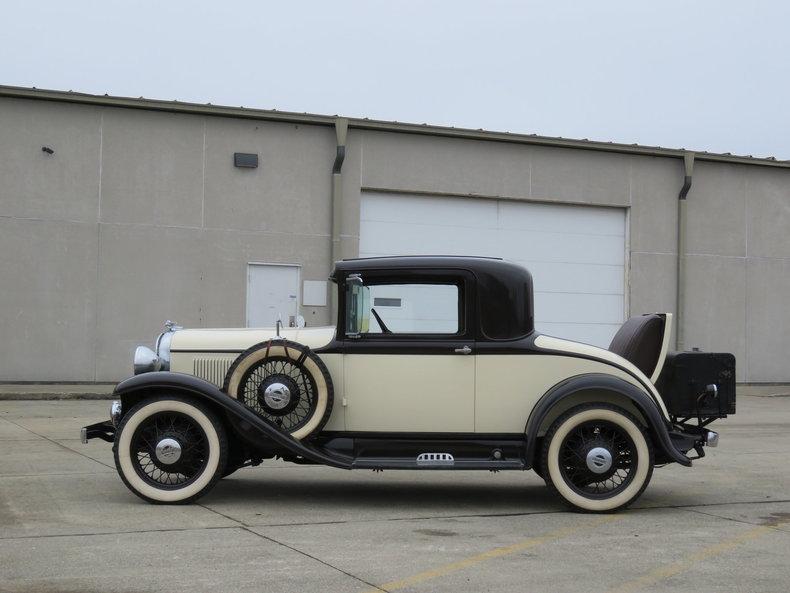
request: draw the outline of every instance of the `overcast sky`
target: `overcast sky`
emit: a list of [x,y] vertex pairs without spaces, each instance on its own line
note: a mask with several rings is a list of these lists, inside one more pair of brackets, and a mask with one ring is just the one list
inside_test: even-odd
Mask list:
[[176,2],[5,0],[0,41],[0,84],[332,114],[717,151],[790,158],[790,2],[705,0],[534,2],[460,1],[368,2],[236,2],[228,0]]

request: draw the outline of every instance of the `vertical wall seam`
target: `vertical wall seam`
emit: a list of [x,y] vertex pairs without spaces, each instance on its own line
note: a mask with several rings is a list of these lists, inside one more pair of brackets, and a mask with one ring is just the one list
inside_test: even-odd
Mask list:
[[748,209],[748,192],[749,176],[750,172],[746,170],[744,178],[743,190],[744,206],[744,246],[745,250],[744,269],[744,345],[743,378],[746,383],[750,380],[749,367],[749,343],[750,335],[748,323],[748,313],[750,300],[749,296],[750,290],[748,279],[749,254],[748,253],[749,226]]
[[98,175],[98,193],[97,216],[96,229],[97,233],[95,282],[94,287],[94,311],[93,344],[93,367],[92,380],[97,382],[98,374],[98,363],[97,359],[98,347],[98,325],[100,290],[101,233],[102,207],[102,185],[103,163],[103,121],[104,109],[100,109],[99,134]]
[[632,315],[631,306],[631,276],[632,264],[631,241],[632,207],[633,209],[633,179],[634,171],[633,169],[634,159],[629,159],[628,192],[629,199],[628,206],[625,212],[624,245],[625,252],[624,273],[624,296],[623,309],[624,319],[626,320]]
[[532,188],[533,180],[532,182],[533,172],[533,150],[530,149],[528,152],[528,174],[529,194],[528,192],[529,197],[532,197]]
[[631,270],[632,266],[631,247],[631,231],[632,207],[625,208],[624,219],[624,254],[625,258],[624,265],[624,290],[623,315],[626,320],[631,316]]
[[205,229],[205,189],[206,167],[206,146],[207,124],[206,118],[204,118],[203,125],[203,135],[202,158],[202,185],[201,208],[201,229]]
[[[203,117],[203,122],[202,167],[201,202],[201,223],[199,232],[201,245],[205,237],[205,190],[206,168],[206,149],[207,127],[207,118]],[[205,280],[206,271],[204,267],[206,264],[206,258],[201,258],[199,282],[201,296],[201,304],[199,312],[199,322],[201,327],[205,326],[206,313],[204,308]]]

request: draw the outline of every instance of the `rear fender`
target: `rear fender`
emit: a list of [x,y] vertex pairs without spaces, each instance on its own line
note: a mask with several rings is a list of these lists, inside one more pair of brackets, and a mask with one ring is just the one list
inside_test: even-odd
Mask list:
[[192,375],[169,372],[152,372],[134,376],[119,383],[114,390],[114,395],[121,397],[123,414],[141,400],[153,394],[176,394],[189,397],[205,402],[224,416],[231,430],[246,442],[259,446],[273,443],[288,450],[295,455],[316,463],[344,469],[351,469],[351,459],[341,455],[329,455],[280,431],[275,425],[263,419],[242,403],[223,392],[213,384]]
[[[527,444],[526,457],[528,464],[531,468],[534,464],[536,449],[541,427],[549,417],[556,405],[566,405],[576,397],[583,393],[593,391],[609,393],[616,397],[627,398],[629,404],[626,408],[633,406],[639,413],[647,426],[660,458],[665,458],[685,466],[691,466],[691,460],[674,446],[669,433],[669,427],[660,410],[651,396],[634,385],[620,378],[604,374],[586,374],[572,377],[556,385],[541,397],[533,409],[527,422],[526,431]],[[589,398],[579,398],[579,403],[589,402]]]

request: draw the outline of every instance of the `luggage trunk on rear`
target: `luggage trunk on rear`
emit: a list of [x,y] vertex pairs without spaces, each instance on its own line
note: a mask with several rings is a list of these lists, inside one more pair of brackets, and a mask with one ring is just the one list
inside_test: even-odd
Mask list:
[[728,353],[712,353],[696,351],[672,352],[668,354],[656,386],[671,416],[678,418],[700,418],[706,420],[725,417],[735,413],[736,392],[735,373],[735,357]]

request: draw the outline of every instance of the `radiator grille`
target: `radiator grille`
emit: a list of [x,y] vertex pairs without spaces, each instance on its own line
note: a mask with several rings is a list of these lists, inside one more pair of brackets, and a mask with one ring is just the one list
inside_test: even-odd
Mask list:
[[198,377],[210,382],[221,388],[223,384],[225,376],[230,366],[237,356],[236,354],[222,356],[214,356],[196,357],[193,362],[193,374]]

